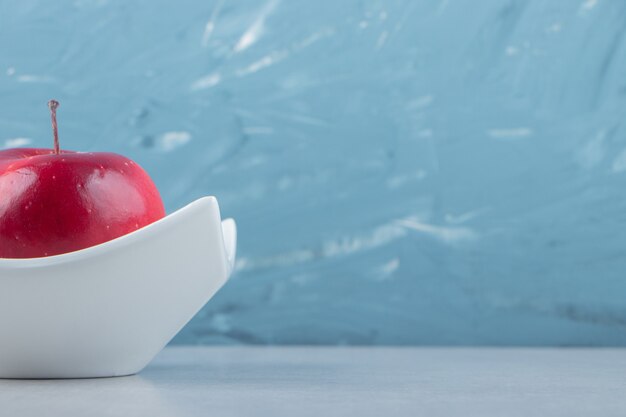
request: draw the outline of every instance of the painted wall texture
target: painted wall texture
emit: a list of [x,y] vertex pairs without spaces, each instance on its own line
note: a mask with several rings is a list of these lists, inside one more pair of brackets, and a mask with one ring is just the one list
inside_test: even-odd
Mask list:
[[170,212],[203,195],[217,195],[224,215],[235,217],[239,223],[240,241],[236,276],[177,337],[176,343],[336,344],[625,345],[626,337],[626,2],[605,0],[561,1],[520,0],[250,1],[228,0],[198,1],[40,1],[0,2],[0,146],[52,146],[46,100],[60,99],[59,120],[62,146],[68,149],[114,151],[135,159],[153,176]]

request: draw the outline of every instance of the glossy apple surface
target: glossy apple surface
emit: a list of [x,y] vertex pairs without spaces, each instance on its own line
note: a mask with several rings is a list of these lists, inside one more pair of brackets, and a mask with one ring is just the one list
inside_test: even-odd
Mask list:
[[155,185],[145,171],[132,160],[114,153],[85,153],[60,150],[60,154],[50,149],[8,149],[0,152],[0,258],[31,258],[48,256],[65,253],[93,246],[132,232],[163,217],[165,213],[161,198]]

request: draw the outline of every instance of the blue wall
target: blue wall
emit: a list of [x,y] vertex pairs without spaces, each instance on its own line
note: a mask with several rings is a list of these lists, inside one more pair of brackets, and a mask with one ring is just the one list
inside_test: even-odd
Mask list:
[[175,340],[184,343],[438,344],[606,345],[626,343],[626,1],[515,1],[407,0],[363,1],[108,1],[104,0],[46,1],[0,2],[0,146],[51,146],[46,100],[54,96],[62,102],[59,112],[62,146],[68,149],[117,151],[136,160],[153,175],[170,212],[206,193],[218,196],[225,216],[234,216],[240,224],[238,274]]

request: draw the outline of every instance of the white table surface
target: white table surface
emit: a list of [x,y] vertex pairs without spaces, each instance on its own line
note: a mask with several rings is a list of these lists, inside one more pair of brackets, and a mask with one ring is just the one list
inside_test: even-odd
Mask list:
[[518,349],[434,348],[287,348],[177,347],[165,349],[141,374],[129,377],[80,380],[0,380],[0,416],[208,416],[212,417],[233,416],[419,416],[626,416],[626,349]]

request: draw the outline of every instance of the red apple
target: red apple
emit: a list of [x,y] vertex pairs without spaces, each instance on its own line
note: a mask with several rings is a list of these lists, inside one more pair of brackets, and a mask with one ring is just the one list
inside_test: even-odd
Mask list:
[[163,204],[157,189],[148,175],[138,164],[123,156],[111,153],[72,152],[59,149],[56,122],[56,108],[59,104],[53,100],[50,104],[55,142],[55,149],[12,149],[0,151],[0,258],[32,258],[61,254],[93,246],[132,232],[165,216]]

